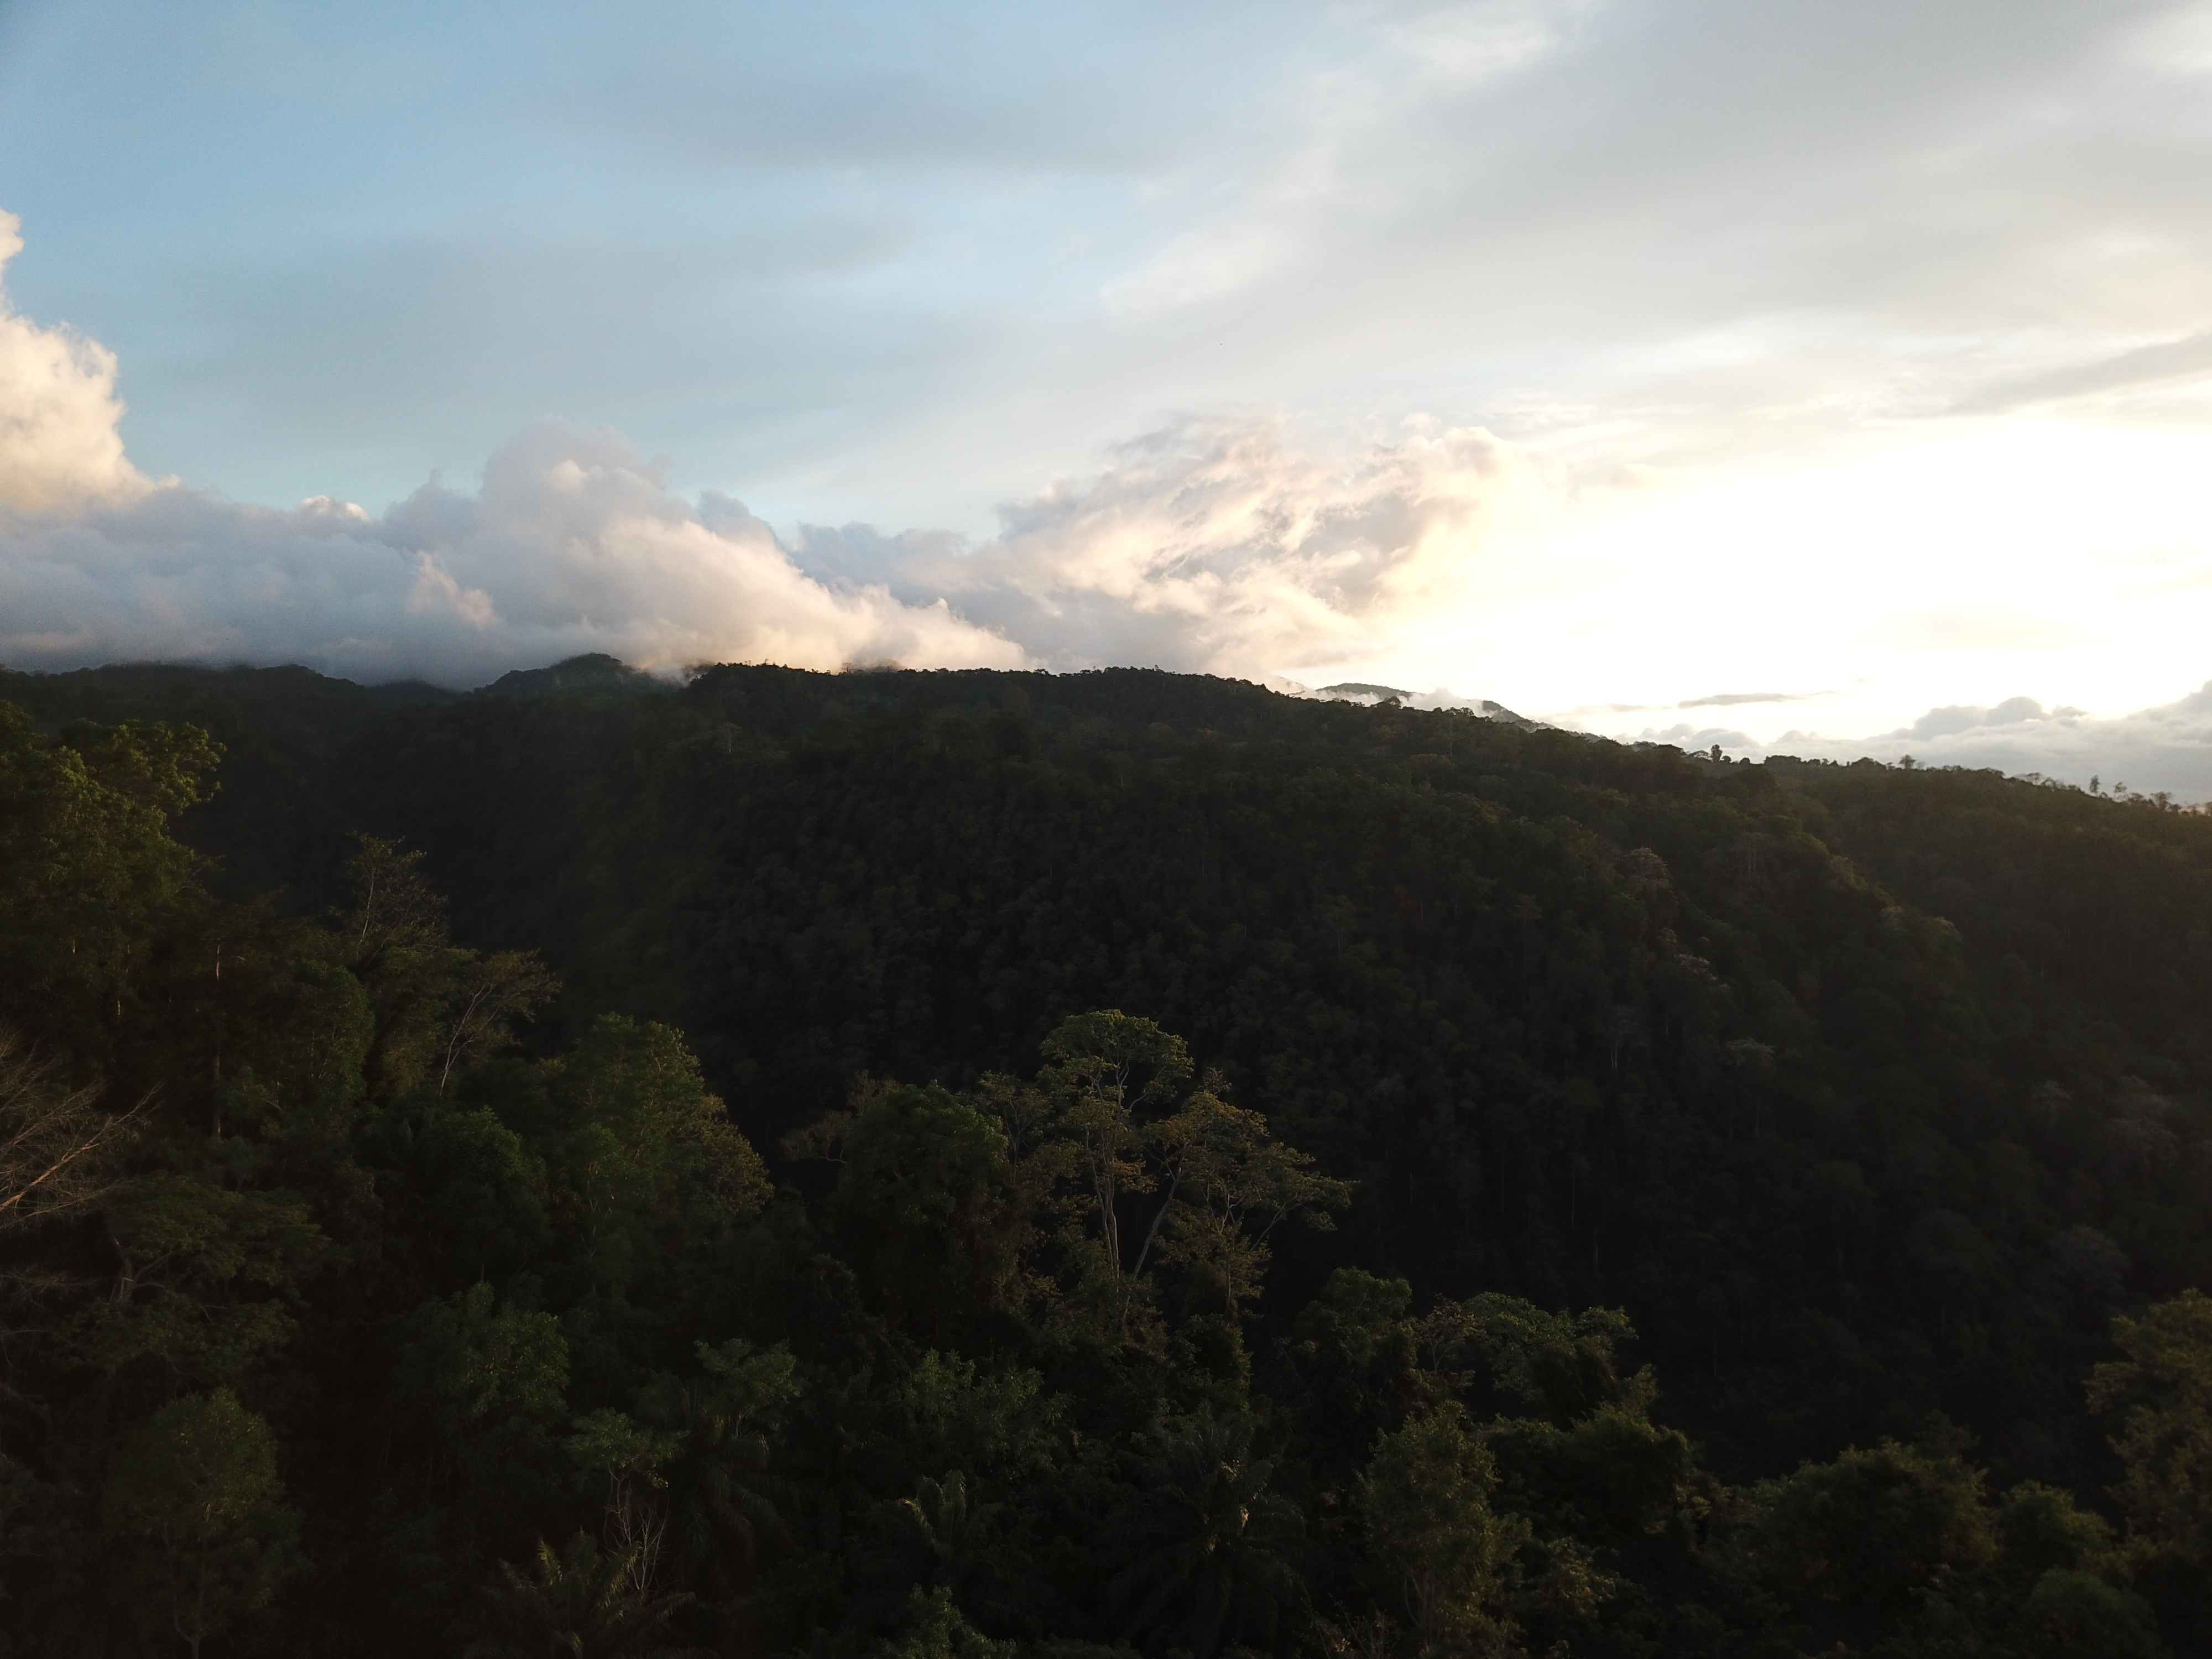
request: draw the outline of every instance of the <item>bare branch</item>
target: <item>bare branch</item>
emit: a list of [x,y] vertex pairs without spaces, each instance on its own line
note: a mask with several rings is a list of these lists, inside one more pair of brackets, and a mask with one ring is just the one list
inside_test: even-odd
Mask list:
[[114,1115],[100,1109],[100,1084],[69,1089],[56,1060],[38,1056],[18,1035],[0,1028],[0,1232],[21,1229],[41,1220],[85,1210],[102,1202],[118,1182],[107,1155],[128,1140],[132,1123],[151,1105],[151,1092],[127,1112]]

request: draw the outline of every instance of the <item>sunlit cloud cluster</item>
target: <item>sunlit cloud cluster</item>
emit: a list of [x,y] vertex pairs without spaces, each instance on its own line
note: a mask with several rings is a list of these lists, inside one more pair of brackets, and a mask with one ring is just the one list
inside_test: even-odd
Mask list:
[[1480,429],[1404,433],[1336,447],[1316,446],[1279,419],[1189,421],[1116,447],[1094,477],[1061,481],[1001,509],[1000,533],[974,544],[917,536],[866,547],[869,532],[807,530],[799,544],[801,560],[839,558],[844,568],[892,571],[904,592],[949,595],[963,613],[1020,641],[1043,662],[1068,668],[1120,661],[1259,678],[1325,677],[1395,652],[1407,617],[1462,606],[1482,546],[1504,526],[1549,511],[1555,485],[1535,457]]
[[[118,426],[124,408],[116,392],[117,361],[108,349],[64,328],[43,326],[15,313],[0,287],[0,508],[37,512],[90,501],[124,499],[145,489],[145,482],[126,459]],[[0,210],[0,277],[23,245],[17,216]]]

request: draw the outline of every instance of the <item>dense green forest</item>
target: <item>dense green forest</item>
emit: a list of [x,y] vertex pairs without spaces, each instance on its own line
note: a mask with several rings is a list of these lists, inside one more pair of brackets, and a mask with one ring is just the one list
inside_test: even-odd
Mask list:
[[2212,816],[1988,773],[1692,757],[1462,714],[1305,702],[1197,676],[710,669],[677,689],[589,658],[463,696],[276,670],[0,674],[0,1655],[792,1655],[927,1659],[1537,1655],[2212,1656]]

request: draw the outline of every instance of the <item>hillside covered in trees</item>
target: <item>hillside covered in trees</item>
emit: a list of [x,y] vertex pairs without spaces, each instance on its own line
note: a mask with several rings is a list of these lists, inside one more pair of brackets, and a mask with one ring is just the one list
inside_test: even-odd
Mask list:
[[1984,773],[1692,757],[1462,714],[1310,702],[1195,676],[709,669],[678,690],[584,659],[465,696],[274,670],[0,674],[0,1655],[789,1654],[897,1659],[1225,1655],[2212,1655],[2212,817]]

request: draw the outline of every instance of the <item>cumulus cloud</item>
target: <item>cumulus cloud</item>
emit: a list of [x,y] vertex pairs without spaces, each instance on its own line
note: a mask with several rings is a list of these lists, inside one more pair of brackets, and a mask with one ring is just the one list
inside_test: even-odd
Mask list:
[[[933,602],[903,604],[878,584],[826,585],[799,570],[768,527],[732,501],[710,497],[695,507],[665,489],[664,471],[618,434],[544,421],[493,455],[477,495],[459,494],[434,480],[376,518],[356,505],[317,496],[287,512],[245,504],[137,472],[123,452],[114,356],[96,343],[17,315],[0,300],[0,660],[17,668],[75,666],[113,660],[295,661],[368,680],[416,676],[461,685],[591,649],[659,670],[703,660],[769,660],[817,669],[886,659],[919,666],[1023,665],[1023,648]],[[21,248],[15,220],[0,215],[0,258]]]
[[665,489],[660,471],[618,434],[546,422],[531,428],[490,459],[479,494],[460,494],[433,481],[376,518],[355,505],[316,497],[287,512],[240,504],[173,483],[11,520],[0,532],[0,659],[17,667],[59,667],[117,660],[294,661],[368,681],[417,676],[459,686],[592,649],[658,671],[708,660],[768,660],[818,669],[888,659],[916,666],[1022,665],[1021,647],[955,615],[945,604],[903,605],[878,586],[834,590],[799,571],[768,528],[733,502],[695,507]]
[[804,532],[797,551],[803,564],[825,573],[878,572],[904,596],[947,595],[969,617],[1016,639],[1058,667],[1121,661],[1254,678],[1321,675],[1388,651],[1410,615],[1462,599],[1491,532],[1549,502],[1555,485],[1530,453],[1474,428],[1361,443],[1346,454],[1307,446],[1280,420],[1240,417],[1182,422],[1118,447],[1096,477],[1059,481],[1030,498],[1000,507],[1000,533],[972,547],[942,536],[881,537],[863,526]]
[[[36,511],[88,499],[125,497],[144,488],[146,482],[127,461],[118,427],[124,408],[115,393],[117,359],[103,347],[64,328],[43,327],[15,313],[0,288],[0,508]],[[18,217],[0,210],[0,276],[23,246]]]

